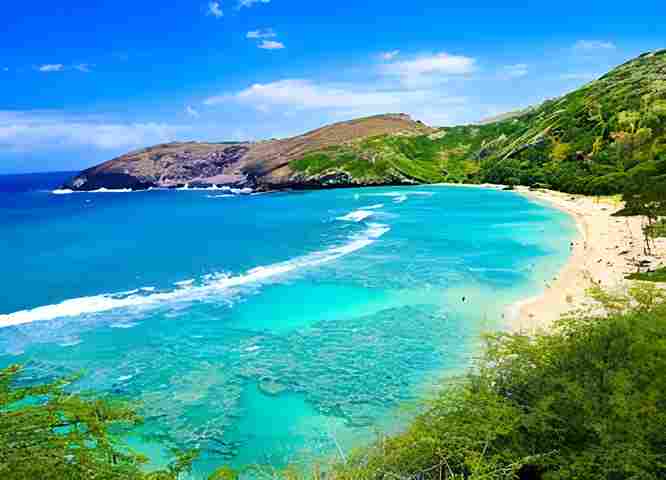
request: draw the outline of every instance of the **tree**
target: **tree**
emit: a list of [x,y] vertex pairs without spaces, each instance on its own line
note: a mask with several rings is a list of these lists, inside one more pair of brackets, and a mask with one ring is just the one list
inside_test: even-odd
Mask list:
[[646,223],[643,229],[646,254],[652,253],[652,237],[651,232],[661,216],[666,215],[666,160],[644,162],[630,170],[628,179],[625,183],[623,198],[625,205],[624,213],[628,215],[640,215],[645,217]]
[[570,144],[566,143],[559,142],[555,142],[552,150],[550,156],[553,161],[557,162],[561,162],[567,159],[570,154],[572,149]]
[[634,133],[640,120],[640,113],[633,111],[623,111],[618,113],[618,123],[622,128],[629,129],[630,133]]
[[165,470],[147,473],[141,469],[148,459],[125,448],[116,433],[127,427],[140,423],[141,419],[128,404],[116,401],[96,398],[67,392],[66,387],[75,379],[69,378],[50,383],[33,386],[17,386],[21,367],[13,366],[0,370],[0,479],[9,480],[177,480],[181,474],[188,471],[196,455],[194,451],[178,453],[175,462]]

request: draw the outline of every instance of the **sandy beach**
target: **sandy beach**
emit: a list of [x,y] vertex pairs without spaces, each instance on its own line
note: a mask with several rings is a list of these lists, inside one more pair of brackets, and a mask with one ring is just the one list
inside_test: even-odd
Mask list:
[[587,293],[593,282],[609,290],[621,289],[629,285],[626,275],[637,271],[637,261],[649,261],[651,268],[666,265],[666,239],[658,239],[652,256],[646,256],[643,250],[642,217],[615,217],[611,216],[622,207],[622,203],[607,199],[568,194],[546,190],[532,191],[524,187],[519,187],[515,191],[535,201],[543,202],[568,213],[575,219],[579,232],[578,237],[573,241],[571,257],[557,277],[545,285],[545,290],[540,296],[522,301],[511,308],[509,327],[514,330],[527,332],[546,328],[564,314],[591,303]]

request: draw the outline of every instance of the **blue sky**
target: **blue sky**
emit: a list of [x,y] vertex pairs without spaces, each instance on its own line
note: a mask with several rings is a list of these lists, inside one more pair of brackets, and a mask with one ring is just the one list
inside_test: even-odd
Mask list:
[[434,126],[466,123],[539,102],[576,88],[618,64],[645,51],[666,47],[664,28],[666,3],[649,0],[633,4],[607,1],[512,2],[446,2],[441,0],[308,2],[283,0],[156,1],[152,0],[99,2],[73,0],[35,1],[4,4],[0,44],[0,173],[80,169],[142,146],[173,140],[251,140],[292,135],[335,121],[384,112],[405,112]]

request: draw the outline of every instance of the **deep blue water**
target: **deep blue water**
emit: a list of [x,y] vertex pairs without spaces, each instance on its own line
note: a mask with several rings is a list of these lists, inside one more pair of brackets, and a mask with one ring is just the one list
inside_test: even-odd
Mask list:
[[575,226],[567,215],[531,202],[511,192],[440,186],[336,190],[232,197],[216,191],[155,191],[128,193],[81,193],[58,195],[50,193],[67,175],[0,178],[0,256],[3,267],[0,304],[0,364],[25,363],[29,378],[45,379],[71,372],[85,372],[77,388],[139,400],[147,422],[129,441],[155,458],[156,465],[169,460],[158,444],[201,448],[202,456],[195,467],[195,479],[219,465],[307,463],[317,456],[335,455],[371,438],[375,429],[395,429],[405,417],[403,405],[420,397],[439,377],[466,367],[477,350],[481,331],[502,327],[507,305],[538,292],[566,261]]

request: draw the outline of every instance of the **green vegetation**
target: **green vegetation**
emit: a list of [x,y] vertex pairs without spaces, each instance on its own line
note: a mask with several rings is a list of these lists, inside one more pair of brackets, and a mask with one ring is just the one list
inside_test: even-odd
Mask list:
[[666,219],[661,219],[653,224],[652,226],[648,228],[648,234],[652,238],[661,238],[666,237]]
[[379,183],[397,181],[407,178],[421,182],[436,182],[445,180],[442,170],[442,163],[438,158],[437,145],[426,136],[417,136],[413,137],[401,136],[381,135],[348,144],[332,147],[322,151],[309,154],[291,163],[293,170],[310,175],[321,175],[331,170],[348,173],[355,179],[363,183]]
[[627,278],[631,280],[645,281],[650,282],[666,282],[666,267],[649,272],[639,273],[630,274]]
[[336,480],[389,479],[545,479],[606,479],[610,480],[666,478],[666,306],[663,292],[653,286],[640,285],[627,297],[596,293],[610,313],[605,318],[583,313],[573,318],[561,320],[550,335],[499,334],[488,337],[486,353],[472,373],[460,381],[451,383],[413,423],[407,431],[396,436],[380,439],[371,447],[357,452],[347,463],[338,465],[334,470]]
[[[128,404],[112,400],[103,399],[67,392],[66,388],[75,378],[59,380],[53,383],[27,386],[21,384],[19,365],[0,370],[0,477],[4,480],[176,480],[189,470],[192,462],[197,455],[195,451],[183,452],[174,452],[176,459],[167,469],[148,473],[142,469],[149,459],[132,452],[122,443],[121,438],[127,429],[140,423],[141,419]],[[224,468],[211,476],[211,480],[233,479]]]
[[643,226],[645,253],[650,254],[654,248],[654,239],[664,235],[664,220],[659,218],[666,215],[666,160],[650,161],[642,163],[633,169],[624,186],[623,200],[626,207],[616,215],[639,215],[645,218],[646,222]]
[[646,163],[666,161],[666,49],[644,55],[618,67],[606,75],[569,94],[494,123],[444,128],[428,135],[386,135],[338,146],[322,151],[308,154],[290,164],[295,171],[314,176],[333,171],[345,171],[361,182],[375,182],[409,179],[428,183],[446,181],[453,182],[515,184],[529,185],[546,184],[561,191],[599,195],[622,193],[632,178]]

